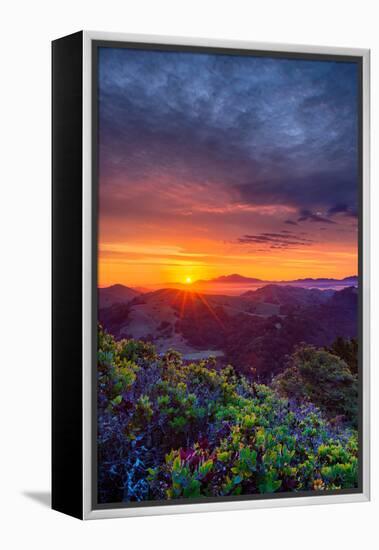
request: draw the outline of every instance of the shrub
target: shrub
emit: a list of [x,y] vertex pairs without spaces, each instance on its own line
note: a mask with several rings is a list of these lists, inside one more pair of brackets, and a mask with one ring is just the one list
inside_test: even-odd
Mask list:
[[217,370],[212,359],[189,363],[183,362],[179,353],[171,350],[159,357],[151,344],[132,340],[117,341],[99,327],[98,347],[98,497],[100,503],[185,498],[200,498],[246,494],[349,488],[357,486],[357,436],[353,429],[329,424],[315,405],[305,402],[302,395],[295,401],[290,401],[268,386],[256,384],[236,375],[232,367]]
[[357,375],[358,371],[358,343],[357,339],[353,338],[349,339],[345,339],[339,336],[333,343],[330,348],[326,348],[331,354],[336,355],[345,361],[353,375]]
[[291,357],[287,369],[275,378],[273,385],[281,395],[299,402],[310,401],[317,406],[330,418],[342,417],[356,425],[357,419],[357,408],[358,386],[357,377],[353,375],[345,361],[323,349],[316,349],[312,346],[305,345],[297,348]]

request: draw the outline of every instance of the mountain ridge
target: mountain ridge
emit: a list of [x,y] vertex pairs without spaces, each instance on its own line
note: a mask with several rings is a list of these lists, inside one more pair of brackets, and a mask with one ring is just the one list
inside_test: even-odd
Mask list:
[[324,277],[314,278],[310,277],[287,280],[269,280],[243,276],[238,274],[232,274],[230,275],[225,275],[207,280],[197,280],[192,285],[208,283],[212,284],[225,283],[241,283],[252,284],[257,283],[276,284],[316,282],[314,283],[341,283],[353,281],[358,281],[358,275],[352,275],[341,279]]
[[100,308],[109,307],[117,303],[123,302],[127,302],[138,296],[142,295],[138,290],[118,283],[107,287],[98,288],[98,300]]

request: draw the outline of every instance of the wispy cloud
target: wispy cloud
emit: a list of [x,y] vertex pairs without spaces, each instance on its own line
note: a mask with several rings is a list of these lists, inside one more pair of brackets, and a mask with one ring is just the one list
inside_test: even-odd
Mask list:
[[288,234],[264,232],[263,233],[251,235],[249,234],[244,235],[238,239],[238,242],[244,244],[263,244],[267,245],[271,248],[284,249],[288,249],[297,247],[302,246],[311,246],[314,240],[303,237],[300,237],[294,234]]

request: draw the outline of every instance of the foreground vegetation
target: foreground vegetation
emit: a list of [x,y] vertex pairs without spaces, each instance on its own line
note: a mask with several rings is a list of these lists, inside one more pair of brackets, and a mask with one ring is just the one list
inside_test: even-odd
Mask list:
[[236,374],[231,366],[218,370],[213,359],[197,362],[184,362],[178,352],[170,351],[160,357],[151,344],[133,340],[116,340],[100,328],[98,339],[98,435],[99,503],[111,502],[208,497],[296,491],[317,491],[356,487],[358,475],[358,448],[356,426],[357,377],[347,363],[330,350],[318,350],[307,345],[297,349],[283,373],[277,376],[270,386],[255,383]]

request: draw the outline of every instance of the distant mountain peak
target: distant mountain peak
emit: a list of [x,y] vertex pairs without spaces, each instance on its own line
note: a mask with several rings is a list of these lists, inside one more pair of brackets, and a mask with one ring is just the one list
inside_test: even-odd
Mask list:
[[115,284],[110,286],[101,288],[98,289],[99,307],[108,307],[116,303],[126,303],[133,299],[141,294],[139,291],[121,284]]
[[229,283],[238,283],[245,282],[249,283],[254,282],[265,282],[262,280],[257,278],[253,278],[244,276],[235,273],[233,274],[220,276],[211,280],[207,282],[209,282],[218,283],[216,282]]
[[131,287],[127,287],[127,286],[120,283],[116,283],[116,284],[111,285],[107,287],[102,287],[102,290],[106,290],[104,289],[111,290],[121,290],[121,291],[125,289],[130,290],[132,290]]

